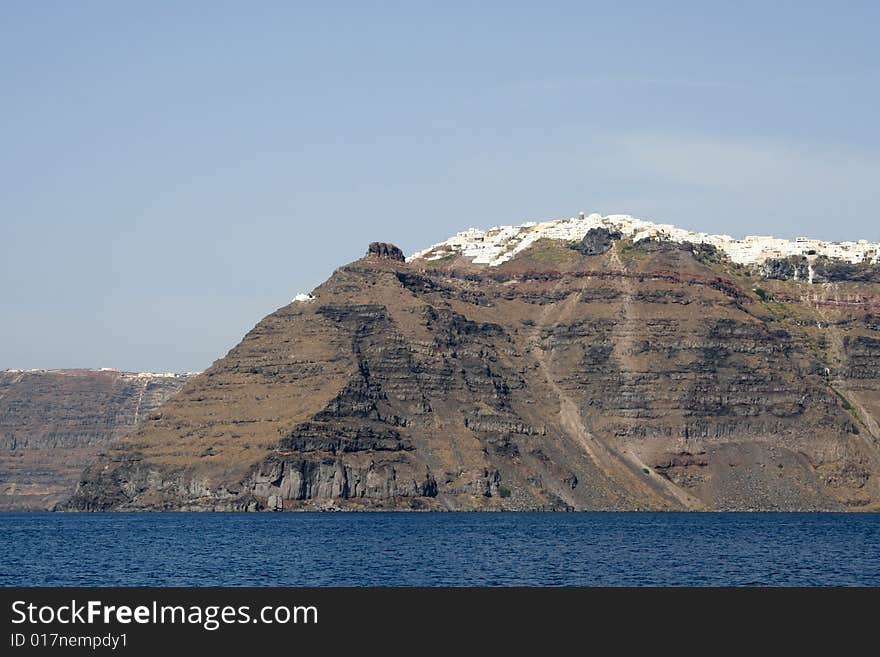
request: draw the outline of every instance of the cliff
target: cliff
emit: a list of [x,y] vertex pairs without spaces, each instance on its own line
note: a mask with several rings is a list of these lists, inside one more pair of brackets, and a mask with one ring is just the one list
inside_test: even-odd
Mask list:
[[0,509],[48,509],[72,494],[83,470],[111,441],[121,438],[182,387],[189,376],[126,373],[107,370],[57,370],[53,371],[0,371]]
[[340,268],[307,299],[285,306],[262,320],[236,346],[88,469],[66,508],[80,510],[484,509],[488,510],[647,509],[877,510],[880,506],[880,286],[863,277],[818,284],[737,264],[711,245],[633,239],[608,230],[571,240],[540,239],[519,243],[515,253],[483,257],[446,247],[403,261],[395,246],[373,244],[364,258]]

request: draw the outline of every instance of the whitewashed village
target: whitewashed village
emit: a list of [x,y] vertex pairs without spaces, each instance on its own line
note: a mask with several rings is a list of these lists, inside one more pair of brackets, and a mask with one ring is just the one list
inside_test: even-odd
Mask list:
[[799,236],[795,241],[767,236],[747,236],[739,240],[727,235],[715,235],[687,230],[673,225],[656,223],[621,214],[604,215],[580,213],[577,217],[539,222],[529,222],[514,226],[501,226],[483,230],[472,228],[462,231],[445,241],[413,254],[408,260],[437,260],[452,255],[459,255],[473,259],[473,263],[494,266],[502,264],[540,239],[546,238],[570,241],[581,240],[591,228],[603,228],[621,233],[635,242],[647,239],[667,240],[680,243],[709,244],[726,254],[733,262],[741,264],[761,264],[768,259],[801,256],[812,258],[823,256],[852,263],[880,263],[880,243],[866,240],[831,242]]

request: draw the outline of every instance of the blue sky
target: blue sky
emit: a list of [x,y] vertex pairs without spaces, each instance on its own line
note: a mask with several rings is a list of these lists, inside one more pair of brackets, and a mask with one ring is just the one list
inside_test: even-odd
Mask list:
[[0,368],[107,367],[142,370],[200,370],[219,358],[261,317],[323,281],[337,266],[361,256],[370,240],[392,241],[410,253],[471,225],[481,227],[590,212],[621,212],[716,233],[880,239],[880,130],[877,119],[880,96],[880,2],[523,3],[28,2],[3,1],[0,13]]

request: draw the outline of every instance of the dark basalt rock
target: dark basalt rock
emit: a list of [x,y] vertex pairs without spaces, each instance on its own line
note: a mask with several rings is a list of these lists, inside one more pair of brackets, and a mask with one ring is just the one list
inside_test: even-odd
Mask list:
[[[880,282],[880,266],[864,263],[852,263],[840,260],[835,260],[824,257],[818,257],[812,264],[812,283],[828,283],[851,282],[874,283]],[[786,258],[767,259],[759,268],[759,272],[764,278],[780,280],[810,280],[810,264],[807,258],[803,256],[793,256]]]
[[592,256],[604,254],[611,249],[615,240],[619,240],[623,235],[618,231],[612,232],[604,228],[591,228],[581,241],[571,245],[571,248],[587,256]]
[[403,472],[393,464],[374,461],[364,466],[352,466],[337,458],[306,458],[297,455],[271,456],[255,468],[245,485],[252,490],[255,500],[266,500],[257,507],[266,510],[283,510],[286,501],[321,500],[384,500],[396,498],[436,497],[438,493],[437,481],[429,470]]
[[712,244],[684,242],[684,245],[691,249],[696,259],[700,262],[707,264],[719,263],[727,259],[726,255]]
[[351,425],[311,422],[306,422],[296,427],[291,434],[280,441],[280,449],[304,452],[319,451],[332,453],[366,451],[406,451],[414,449],[411,442],[403,439],[397,430],[386,427],[371,426],[367,424]]
[[418,274],[403,272],[398,272],[396,275],[397,278],[405,288],[414,293],[429,293],[439,291],[449,291],[449,287],[438,284],[434,279]]
[[375,323],[387,318],[387,312],[385,306],[376,304],[332,304],[319,307],[317,313],[333,321],[358,326]]
[[820,257],[813,263],[814,275],[814,282],[852,282],[875,283],[880,282],[880,266],[867,263],[852,263]]
[[764,278],[778,280],[809,280],[809,265],[807,259],[802,257],[793,257],[791,258],[775,258],[766,260],[760,268],[760,272]]
[[401,249],[394,245],[389,243],[379,242],[373,242],[368,246],[367,256],[387,259],[404,262],[405,261],[405,257]]
[[847,358],[847,366],[846,375],[853,379],[880,379],[880,339],[863,336],[846,336],[843,341],[844,351]]
[[480,336],[488,338],[496,338],[504,336],[504,330],[500,325],[492,323],[480,323],[472,321],[458,313],[444,309],[438,309],[428,305],[424,311],[427,327],[441,332],[448,347],[458,343],[459,339],[464,336]]

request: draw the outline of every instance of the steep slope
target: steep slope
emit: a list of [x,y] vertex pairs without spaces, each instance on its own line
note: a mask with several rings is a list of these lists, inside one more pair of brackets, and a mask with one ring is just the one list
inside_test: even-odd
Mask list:
[[0,509],[48,509],[72,494],[84,467],[96,457],[100,450],[114,440],[122,437],[183,386],[189,376],[142,373],[127,373],[110,370],[57,370],[53,371],[0,371]]
[[802,280],[762,279],[758,271],[732,263],[711,246],[592,234],[582,242],[539,239],[492,267],[456,253],[408,261],[391,245],[372,245],[366,257],[340,269],[311,295],[266,317],[232,350],[86,473],[68,509],[366,509],[880,509],[880,318],[880,286],[860,280],[812,284]]

